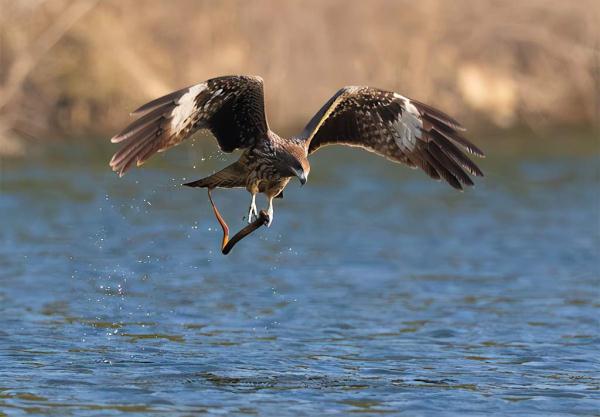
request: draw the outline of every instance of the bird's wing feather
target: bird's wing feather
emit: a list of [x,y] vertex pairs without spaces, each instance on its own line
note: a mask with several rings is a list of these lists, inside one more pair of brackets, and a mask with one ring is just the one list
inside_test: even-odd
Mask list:
[[225,168],[205,178],[195,181],[183,184],[187,186],[194,187],[217,188],[215,187],[229,188],[244,187],[246,186],[247,166],[238,160]]
[[121,176],[135,163],[139,166],[155,153],[163,151],[180,143],[199,129],[209,129],[216,138],[220,148],[225,152],[231,152],[236,149],[250,147],[267,135],[268,127],[264,107],[263,82],[260,77],[250,76],[226,76],[209,80],[174,92],[154,100],[142,106],[132,113],[141,116],[110,140],[114,143],[124,142],[124,146],[111,158],[110,165]]
[[483,176],[482,171],[467,156],[464,151],[482,157],[484,153],[465,138],[460,132],[465,130],[456,120],[434,108],[396,93],[363,86],[349,86],[341,89],[316,113],[296,140],[303,141],[310,155],[325,145],[339,144],[363,148],[392,160],[423,169],[431,177],[437,179],[442,178],[455,188],[462,189],[462,185],[474,185],[469,175]]

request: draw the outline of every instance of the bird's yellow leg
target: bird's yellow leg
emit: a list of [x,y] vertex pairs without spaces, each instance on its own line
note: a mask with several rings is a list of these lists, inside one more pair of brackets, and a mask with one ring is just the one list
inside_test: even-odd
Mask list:
[[222,241],[221,250],[223,251],[227,244],[229,240],[229,229],[227,224],[221,215],[213,201],[211,194],[211,188],[207,188],[209,200],[216,218],[221,226],[223,231],[223,237]]

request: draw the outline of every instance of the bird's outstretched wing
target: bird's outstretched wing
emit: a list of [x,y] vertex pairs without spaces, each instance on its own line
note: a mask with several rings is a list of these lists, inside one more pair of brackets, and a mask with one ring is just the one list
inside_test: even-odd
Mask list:
[[260,77],[250,76],[224,76],[206,81],[174,92],[145,104],[131,114],[141,116],[110,140],[114,143],[124,142],[126,144],[111,158],[110,165],[121,176],[135,163],[139,166],[155,153],[163,151],[180,143],[199,129],[209,129],[216,138],[221,149],[225,152],[231,152],[237,148],[245,148],[253,146],[257,141],[265,137],[268,130],[264,107],[263,81]]
[[444,178],[453,188],[462,189],[462,185],[474,185],[468,174],[476,176],[483,176],[482,171],[465,154],[463,150],[483,158],[483,152],[462,136],[460,132],[465,130],[457,121],[444,113],[429,106],[396,93],[363,86],[349,86],[341,89],[315,114],[303,131],[296,139],[304,142],[309,154],[326,145],[339,144],[363,148],[397,162],[401,162],[413,167],[420,167],[432,178],[437,179]]

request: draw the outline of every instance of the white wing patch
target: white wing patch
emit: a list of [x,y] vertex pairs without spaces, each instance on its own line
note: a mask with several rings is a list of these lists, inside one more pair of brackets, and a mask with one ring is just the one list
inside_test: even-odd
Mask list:
[[394,137],[395,141],[401,149],[407,149],[412,151],[416,147],[417,140],[421,138],[423,124],[418,109],[413,105],[409,99],[399,94],[394,93],[394,97],[402,101],[404,106],[403,110],[394,125],[399,134]]
[[194,112],[195,108],[195,99],[197,95],[207,88],[206,82],[190,87],[186,93],[180,97],[175,108],[172,110],[171,127],[172,131],[177,132],[183,129]]

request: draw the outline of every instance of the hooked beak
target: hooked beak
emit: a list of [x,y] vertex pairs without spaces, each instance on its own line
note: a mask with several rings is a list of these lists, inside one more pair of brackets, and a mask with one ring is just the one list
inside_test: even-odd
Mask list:
[[296,175],[298,178],[302,186],[303,185],[307,182],[307,177],[304,171],[296,171]]

